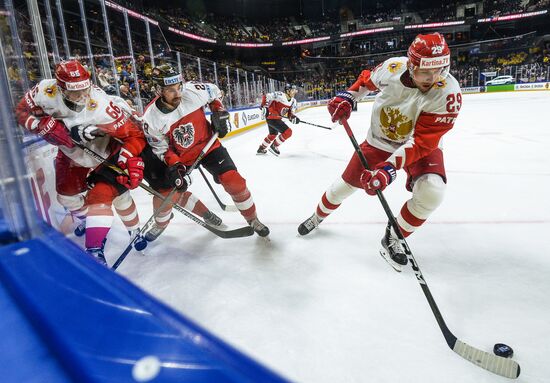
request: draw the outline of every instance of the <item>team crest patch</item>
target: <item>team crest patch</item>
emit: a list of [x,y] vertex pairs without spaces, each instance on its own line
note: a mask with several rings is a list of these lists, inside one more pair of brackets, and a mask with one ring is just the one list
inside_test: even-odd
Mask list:
[[446,80],[442,79],[441,80],[435,83],[434,82],[433,88],[440,89],[445,88],[447,84]]
[[380,116],[381,128],[383,132],[390,140],[394,140],[399,141],[405,139],[411,132],[413,127],[413,123],[411,119],[406,116],[402,114],[398,108],[384,107],[386,108],[382,108]]
[[95,111],[93,110],[97,109],[98,104],[95,100],[91,99],[88,102],[86,107],[88,111]]
[[173,130],[172,135],[174,139],[178,144],[184,148],[188,148],[192,145],[194,141],[195,133],[194,128],[192,123],[186,123],[188,124],[178,126],[177,128]]
[[51,98],[53,98],[56,96],[57,92],[57,85],[52,85],[50,86],[45,88],[44,91],[45,95]]
[[393,62],[388,65],[388,69],[391,73],[395,73],[398,71],[399,71],[403,64],[400,62]]

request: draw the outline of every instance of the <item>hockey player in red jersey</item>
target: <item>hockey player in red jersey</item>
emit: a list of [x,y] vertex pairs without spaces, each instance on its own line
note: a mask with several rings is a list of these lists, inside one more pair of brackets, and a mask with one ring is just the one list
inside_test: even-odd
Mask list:
[[[379,65],[372,71],[364,70],[354,84],[346,91],[339,93],[329,101],[328,108],[333,122],[347,120],[355,103],[369,91],[380,90],[373,105],[369,130],[361,148],[371,169],[366,171],[355,153],[343,173],[324,193],[315,213],[298,227],[300,235],[306,235],[314,229],[348,197],[360,187],[370,195],[375,195],[377,190],[383,191],[396,177],[398,169],[403,169],[407,174],[406,190],[412,191],[412,198],[405,202],[397,219],[401,232],[406,237],[416,230],[442,202],[446,185],[446,177],[443,155],[440,144],[442,136],[452,128],[462,105],[462,97],[459,85],[455,78],[449,74],[450,52],[445,40],[439,33],[418,35],[409,47],[407,57],[398,57],[389,59]],[[396,235],[388,224],[382,243],[381,255],[397,270],[407,263],[407,258]]]
[[[55,70],[55,79],[45,79],[26,93],[16,108],[17,123],[58,147],[58,153],[55,162],[56,185],[58,201],[71,212],[73,216],[81,218],[86,217],[86,250],[100,262],[105,263],[103,251],[106,237],[112,223],[113,215],[111,207],[113,204],[129,231],[137,231],[139,220],[135,204],[127,190],[137,188],[143,176],[144,163],[139,155],[146,143],[144,136],[140,129],[127,118],[121,109],[122,99],[108,95],[99,88],[91,84],[89,73],[76,59],[58,64]],[[117,176],[98,161],[88,155],[74,144],[73,139],[109,159],[127,172],[126,176]]]
[[[158,95],[147,108],[143,116],[146,138],[154,153],[167,167],[167,176],[171,186],[184,193],[190,183],[190,179],[186,174],[186,167],[192,165],[206,144],[216,132],[221,139],[230,131],[229,115],[220,100],[221,95],[218,87],[208,83],[188,82],[184,83],[181,74],[167,64],[153,68],[152,75]],[[269,228],[258,220],[254,202],[245,180],[240,174],[226,149],[217,139],[199,163],[213,175],[215,181],[222,185],[248,223],[258,235],[264,237],[269,234]],[[167,210],[160,214],[161,221],[157,220],[156,225],[165,227],[171,216],[171,205]],[[210,123],[206,118],[203,107],[208,105],[212,113]],[[160,206],[160,198],[153,202]]]
[[295,114],[297,103],[294,97],[297,92],[296,85],[286,84],[283,92],[274,92],[263,95],[260,107],[268,125],[269,133],[264,139],[257,151],[258,155],[266,154],[268,147],[270,152],[277,156],[280,156],[279,146],[292,136],[292,131],[285,123],[282,119],[284,117],[288,118],[293,124],[297,124],[301,121]]

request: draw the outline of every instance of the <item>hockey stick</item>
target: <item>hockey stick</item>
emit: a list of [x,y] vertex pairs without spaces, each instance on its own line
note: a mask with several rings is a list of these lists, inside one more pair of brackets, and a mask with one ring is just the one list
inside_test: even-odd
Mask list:
[[[438,324],[449,347],[456,353],[465,359],[484,369],[496,374],[509,378],[514,379],[518,377],[520,373],[520,367],[518,363],[513,360],[501,357],[478,349],[458,339],[449,329],[445,322],[433,297],[425,279],[410,249],[384,196],[380,190],[377,190],[377,195],[389,220],[390,223],[403,246],[415,275],[435,317]],[[365,169],[370,169],[367,161],[359,146],[351,129],[347,121],[343,120],[341,121],[354,147],[356,153]]]
[[[299,123],[301,123],[317,127],[329,130],[333,130],[335,128],[333,127],[329,127],[312,123],[305,121],[301,119]],[[281,115],[281,117],[285,118],[289,120],[291,119],[289,118]],[[336,124],[335,125],[336,127]]]
[[[210,226],[190,212],[183,208],[180,204],[174,203],[173,208],[181,213],[199,225],[221,238],[227,239],[244,237],[253,235],[254,231],[250,226],[246,226],[231,230],[220,230]],[[109,162],[100,155],[91,149],[77,142],[73,143],[88,155],[94,158],[118,174],[126,174],[123,170],[117,166]],[[164,201],[165,197],[161,194],[143,182],[142,181],[139,185],[142,189]]]
[[[172,200],[173,195],[179,190],[175,187],[173,187],[169,194],[165,198],[162,202],[160,206],[155,210],[151,216],[147,221],[139,230],[133,237],[128,245],[117,259],[111,268],[112,270],[116,270],[119,266],[124,260],[133,248],[134,244],[153,224],[156,218]],[[216,132],[212,137],[205,146],[199,154],[192,166],[186,170],[186,176],[188,176],[198,165],[217,138],[218,134]]]
[[215,191],[204,173],[204,171],[199,166],[199,172],[200,172],[208,187],[212,193],[222,210],[226,211],[237,212],[238,210],[236,206],[234,205],[227,205],[222,202]]
[[111,269],[115,271],[124,260],[133,248],[135,242],[154,224],[155,218],[159,215],[172,199],[173,196],[178,190],[174,187],[167,196],[165,200],[161,204],[154,212],[145,224],[140,229],[134,236],[128,245],[114,263]]

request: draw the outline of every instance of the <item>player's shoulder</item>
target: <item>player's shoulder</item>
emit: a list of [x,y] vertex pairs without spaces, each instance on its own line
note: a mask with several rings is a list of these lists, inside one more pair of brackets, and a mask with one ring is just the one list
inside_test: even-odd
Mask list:
[[374,70],[378,72],[383,73],[390,76],[394,75],[399,76],[407,69],[407,65],[408,57],[393,57],[386,60],[377,66]]
[[461,89],[459,84],[457,80],[449,73],[445,78],[435,83],[430,92],[429,91],[429,95],[435,98],[446,98],[447,95],[452,93],[454,94],[461,93]]
[[435,83],[430,91],[424,95],[424,100],[422,110],[426,112],[437,113],[444,113],[448,112],[448,104],[462,103],[461,90],[457,80],[453,76],[449,74],[442,80]]
[[32,88],[31,93],[35,101],[41,101],[46,102],[55,100],[58,95],[59,90],[57,86],[57,83],[55,79],[43,79]]
[[147,119],[149,121],[154,121],[159,118],[163,118],[161,117],[166,113],[162,113],[157,105],[157,100],[160,98],[157,96],[147,105],[145,109],[143,114],[143,118]]
[[216,99],[221,99],[222,97],[220,89],[215,84],[204,82],[189,81],[185,83],[184,82],[182,96],[183,102],[186,110],[194,110],[203,106],[211,102]]

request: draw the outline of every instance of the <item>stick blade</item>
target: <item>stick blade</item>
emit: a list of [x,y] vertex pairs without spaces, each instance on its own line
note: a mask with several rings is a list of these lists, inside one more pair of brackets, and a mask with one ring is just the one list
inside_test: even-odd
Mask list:
[[512,379],[516,379],[520,374],[520,367],[518,363],[511,359],[501,357],[475,348],[459,340],[457,340],[453,348],[453,351],[465,359],[484,369],[501,376]]
[[231,230],[220,230],[213,228],[207,227],[207,229],[222,238],[239,238],[251,236],[255,233],[252,227],[248,226],[243,227]]

